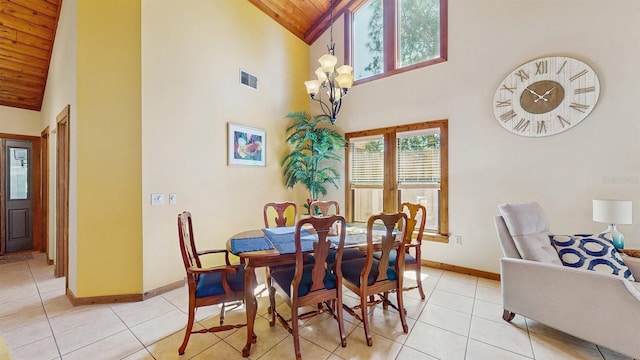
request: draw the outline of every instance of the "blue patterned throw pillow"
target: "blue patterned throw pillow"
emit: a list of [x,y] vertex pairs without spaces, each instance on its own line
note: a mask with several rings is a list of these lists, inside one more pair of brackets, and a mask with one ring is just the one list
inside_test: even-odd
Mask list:
[[631,281],[635,281],[634,277],[615,248],[611,240],[605,236],[609,234],[599,234],[595,235],[550,235],[551,243],[555,248],[564,266],[591,270],[611,274],[623,277]]

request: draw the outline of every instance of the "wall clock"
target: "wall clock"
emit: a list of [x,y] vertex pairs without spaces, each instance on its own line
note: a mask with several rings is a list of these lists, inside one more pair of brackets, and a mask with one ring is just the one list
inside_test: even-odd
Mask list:
[[600,87],[598,78],[593,69],[583,62],[569,57],[545,57],[530,61],[520,66],[507,75],[495,92],[493,106],[495,117],[502,127],[515,134],[528,137],[541,137],[557,134],[568,130],[574,127],[588,116],[595,106],[599,97]]

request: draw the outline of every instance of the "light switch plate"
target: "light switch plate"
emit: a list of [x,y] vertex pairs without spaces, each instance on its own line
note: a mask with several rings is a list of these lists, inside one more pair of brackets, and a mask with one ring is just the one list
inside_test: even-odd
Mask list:
[[169,204],[176,204],[177,202],[177,194],[175,193],[170,193],[169,196]]
[[160,205],[164,204],[164,194],[160,193],[152,193],[151,196],[151,205]]

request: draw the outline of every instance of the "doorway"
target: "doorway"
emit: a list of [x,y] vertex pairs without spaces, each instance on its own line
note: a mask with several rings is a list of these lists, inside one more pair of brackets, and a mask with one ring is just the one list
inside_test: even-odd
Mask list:
[[41,180],[40,175],[40,138],[36,137],[6,134],[0,134],[0,255],[36,250],[42,250],[41,226],[42,222],[40,217],[33,214],[39,214],[41,204],[40,191]]

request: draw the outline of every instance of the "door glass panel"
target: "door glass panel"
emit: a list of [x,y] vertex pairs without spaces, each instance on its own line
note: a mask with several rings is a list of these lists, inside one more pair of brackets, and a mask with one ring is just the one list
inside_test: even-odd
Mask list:
[[9,200],[23,200],[28,198],[28,186],[29,182],[28,175],[28,149],[24,148],[10,148],[9,159]]

